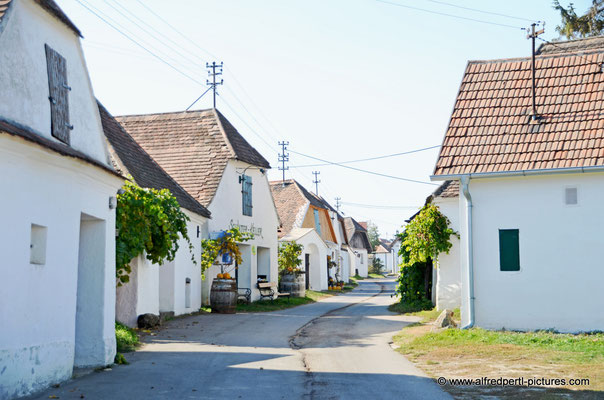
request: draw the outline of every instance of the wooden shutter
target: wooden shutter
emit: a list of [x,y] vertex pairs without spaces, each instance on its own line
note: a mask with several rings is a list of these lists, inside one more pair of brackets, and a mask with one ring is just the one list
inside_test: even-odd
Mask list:
[[66,60],[57,52],[45,44],[47,64],[47,70],[49,86],[49,96],[51,111],[51,134],[58,139],[66,144],[70,144],[70,130],[74,128],[69,124],[69,114],[68,93],[71,89],[68,85],[66,67]]
[[252,216],[252,180],[251,176],[243,175],[243,187],[242,191],[243,195],[242,201],[243,205],[243,215]]
[[321,226],[320,219],[319,210],[315,209],[313,209],[314,214],[315,228],[315,229],[320,236],[321,234]]
[[520,271],[519,248],[519,229],[505,229],[503,230],[499,230],[499,240],[500,262],[500,271]]

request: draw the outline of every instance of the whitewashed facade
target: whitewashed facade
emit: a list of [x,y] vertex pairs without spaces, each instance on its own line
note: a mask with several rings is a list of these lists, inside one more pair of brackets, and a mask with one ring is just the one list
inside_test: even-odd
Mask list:
[[281,242],[289,242],[294,241],[304,247],[300,258],[302,262],[301,266],[303,270],[309,272],[305,276],[306,288],[317,291],[328,290],[328,279],[326,271],[324,267],[329,250],[329,248],[319,234],[312,228],[293,228],[290,232],[279,240]]
[[[123,181],[109,162],[98,110],[89,79],[77,30],[58,9],[50,10],[31,0],[13,0],[0,18],[0,185],[1,189],[0,246],[0,280],[4,288],[0,292],[0,399],[23,396],[70,378],[75,367],[92,367],[112,364],[115,354],[115,196]],[[57,102],[52,106],[70,107],[61,118],[51,111],[51,100]],[[52,77],[63,79],[49,84],[48,68],[59,72]],[[68,123],[61,126],[64,143],[56,137],[59,122]],[[62,57],[64,69],[57,69],[58,55]],[[44,45],[53,51],[50,62]]]
[[[278,245],[277,230],[279,226],[279,220],[272,197],[270,187],[265,170],[244,162],[235,160],[229,160],[213,199],[208,208],[212,214],[212,218],[208,224],[210,233],[229,229],[236,226],[243,232],[254,233],[254,239],[240,244],[239,248],[242,254],[243,263],[237,268],[238,288],[243,289],[252,289],[252,301],[258,300],[260,295],[257,285],[258,275],[263,275],[271,282],[278,282]],[[242,211],[242,188],[239,178],[244,171],[252,180],[252,199],[253,209],[252,216],[244,215]],[[216,265],[206,271],[202,295],[204,304],[209,304],[209,297],[212,281],[220,271],[220,267]],[[235,277],[234,265],[225,267],[228,272]]]

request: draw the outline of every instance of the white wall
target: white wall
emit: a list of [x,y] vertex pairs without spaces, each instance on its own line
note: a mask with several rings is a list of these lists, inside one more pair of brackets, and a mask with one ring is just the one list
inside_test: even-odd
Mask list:
[[327,290],[328,286],[327,275],[327,261],[328,247],[315,230],[311,230],[311,231],[295,241],[303,246],[301,257],[302,262],[301,267],[305,268],[304,264],[305,260],[305,254],[310,254],[310,268],[309,273],[310,277],[309,284],[309,288],[316,291]]
[[[368,254],[366,249],[362,249],[354,248],[354,252],[356,253],[355,260],[355,264],[354,268],[358,270],[359,276],[364,277],[368,277]],[[354,269],[353,272],[354,274]]]
[[[256,167],[240,161],[230,160],[226,166],[218,188],[214,197],[208,208],[212,214],[212,218],[208,223],[209,232],[213,232],[230,229],[232,223],[263,230],[261,234],[256,234],[254,239],[244,244],[256,247],[260,246],[270,249],[270,280],[276,282],[278,278],[278,266],[277,262],[278,246],[277,230],[279,225],[278,216],[274,204],[267,176]],[[252,216],[244,216],[242,212],[242,200],[241,185],[238,178],[248,166],[245,174],[252,177],[252,195],[253,209]],[[252,288],[252,301],[257,300],[260,296],[256,286],[257,272],[257,253],[251,257],[250,271],[239,270],[240,277],[247,275],[249,282],[243,282],[240,278],[239,287]],[[213,279],[220,270],[216,265],[206,271],[206,277],[202,285],[202,296],[204,304],[209,304],[209,295]]]
[[[440,253],[436,265],[436,271],[435,293],[436,307],[438,310],[459,308],[461,305],[461,265],[460,240],[455,234],[449,238],[452,245],[448,253]],[[442,198],[438,197],[433,200],[433,204],[438,206],[442,214],[448,217],[451,229],[459,233],[460,229],[460,219],[459,198]]]
[[[103,272],[96,282],[101,291],[94,291],[98,298],[89,300],[103,309],[102,316],[98,316],[99,339],[86,344],[103,356],[88,361],[97,365],[111,364],[115,353],[114,321],[115,317],[115,210],[109,210],[109,198],[115,195],[122,183],[120,179],[98,168],[78,160],[61,156],[18,138],[0,134],[0,210],[11,210],[2,214],[0,236],[0,280],[3,284],[0,301],[0,318],[2,325],[0,332],[0,398],[19,396],[38,390],[71,377],[74,362],[76,307],[81,214],[83,213],[105,222],[105,240]],[[46,264],[42,265],[29,264],[31,223],[47,227]]]
[[[504,328],[517,330],[554,329],[565,332],[604,330],[604,313],[602,313],[604,272],[601,250],[604,246],[601,228],[604,224],[602,201],[604,197],[604,173],[586,173],[523,177],[474,179],[470,181],[470,191],[474,202],[473,212],[475,312],[477,326],[492,329]],[[519,229],[520,272],[501,272],[499,264],[498,229]],[[578,187],[579,205],[569,206],[564,204],[564,190],[570,186]],[[462,278],[467,275],[467,263],[463,257]],[[467,307],[462,307],[462,317],[467,321]],[[462,247],[464,243],[464,230],[462,234]]]
[[49,91],[45,47],[46,43],[66,59],[67,79],[72,89],[69,93],[69,108],[70,122],[74,127],[70,134],[72,147],[105,164],[109,165],[98,108],[91,86],[80,42],[76,34],[32,0],[20,0],[12,2],[5,29],[0,35],[0,117],[10,120],[29,127],[46,138],[57,141],[51,134]]
[[377,259],[381,260],[383,267],[382,271],[385,273],[391,273],[392,271],[392,258],[390,254],[391,253],[375,253],[374,256]]

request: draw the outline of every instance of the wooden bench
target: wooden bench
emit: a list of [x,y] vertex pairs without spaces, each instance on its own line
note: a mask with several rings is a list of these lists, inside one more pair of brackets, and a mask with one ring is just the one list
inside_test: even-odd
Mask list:
[[276,295],[276,298],[287,297],[288,299],[288,303],[291,297],[291,293],[282,293],[278,292],[277,287],[277,282],[258,282],[258,288],[260,292],[261,299],[269,298],[274,301]]
[[247,288],[238,288],[238,300],[243,300],[247,303],[249,304],[251,301],[251,289]]

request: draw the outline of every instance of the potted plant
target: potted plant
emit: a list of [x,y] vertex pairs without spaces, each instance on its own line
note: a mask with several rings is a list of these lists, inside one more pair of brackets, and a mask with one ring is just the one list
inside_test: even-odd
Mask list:
[[300,268],[302,261],[301,257],[303,246],[293,241],[288,242],[282,242],[279,247],[278,255],[279,272],[282,292],[291,293],[291,297],[305,297],[305,286],[304,277]]

